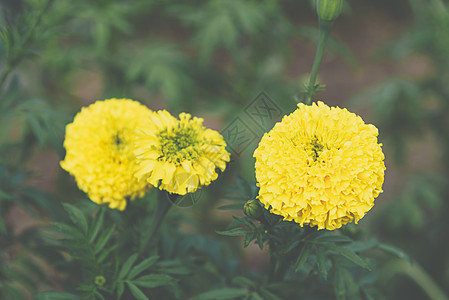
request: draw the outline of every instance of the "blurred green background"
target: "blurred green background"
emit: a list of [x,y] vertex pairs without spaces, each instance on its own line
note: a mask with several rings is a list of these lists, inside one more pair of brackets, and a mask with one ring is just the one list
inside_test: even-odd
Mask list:
[[[165,108],[175,115],[184,111],[204,118],[207,126],[222,131],[239,118],[249,129],[245,145],[236,146],[226,180],[237,174],[251,182],[255,181],[252,153],[264,132],[268,131],[277,119],[273,118],[261,126],[246,111],[262,92],[285,114],[292,112],[303,94],[315,53],[318,27],[312,1],[298,0],[125,0],[121,1],[105,0],[1,0],[0,23],[0,289],[5,293],[22,293],[26,296],[49,288],[65,290],[60,275],[67,271],[51,264],[60,254],[46,247],[44,230],[50,221],[61,219],[61,202],[75,202],[85,197],[76,187],[73,179],[59,168],[59,161],[65,156],[62,146],[65,126],[82,107],[100,99],[125,97],[140,101],[155,110]],[[347,0],[342,16],[335,23],[318,79],[326,88],[314,97],[328,104],[346,107],[379,128],[387,167],[383,194],[376,201],[376,205],[360,223],[360,229],[402,249],[449,295],[449,176],[449,6],[446,0],[403,0],[389,1]],[[380,285],[389,299],[427,299],[420,275],[411,275],[399,267],[391,266]],[[229,215],[216,210],[225,192],[218,186],[206,189],[202,198],[214,200],[201,202],[183,213],[200,223],[203,233],[210,234],[230,220]],[[256,270],[266,257],[259,250],[251,247],[238,255],[246,257],[247,267]]]

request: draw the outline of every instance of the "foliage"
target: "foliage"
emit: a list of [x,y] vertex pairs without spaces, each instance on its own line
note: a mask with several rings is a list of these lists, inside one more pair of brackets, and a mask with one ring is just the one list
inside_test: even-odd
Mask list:
[[[171,203],[155,189],[144,197],[129,203],[125,211],[119,212],[91,202],[78,190],[74,181],[60,169],[53,175],[51,169],[65,157],[62,146],[65,126],[81,107],[98,99],[127,97],[138,100],[153,109],[165,107],[173,114],[186,111],[200,115],[217,128],[231,124],[261,90],[270,95],[284,115],[292,111],[304,90],[299,82],[297,70],[309,70],[312,64],[307,45],[315,47],[318,40],[313,1],[243,0],[127,0],[123,1],[103,0],[4,0],[0,5],[0,299],[70,300],[75,299],[285,299],[301,297],[305,299],[445,299],[449,293],[449,262],[447,236],[449,150],[448,27],[449,21],[448,4],[441,0],[417,1],[347,1],[342,18],[345,30],[369,15],[361,8],[376,9],[375,13],[406,19],[404,34],[378,48],[375,57],[389,60],[394,66],[417,55],[426,59],[432,70],[419,78],[394,75],[352,97],[347,104],[353,109],[365,112],[378,128],[387,158],[387,168],[396,174],[373,210],[359,225],[349,224],[337,231],[316,230],[285,221],[261,207],[263,214],[255,219],[245,215],[242,210],[247,200],[257,200],[258,188],[254,182],[252,151],[261,134],[255,122],[244,120],[256,136],[240,158],[236,153],[215,184]],[[356,49],[347,45],[352,29],[347,34],[331,36],[328,43],[331,60],[340,59],[354,72],[361,70],[365,62]],[[424,137],[432,142],[418,154],[426,163],[416,169],[414,147]],[[48,183],[35,183],[42,173],[52,176]],[[183,200],[191,200],[193,207],[180,206]],[[297,51],[294,45],[297,40],[306,46]],[[45,165],[43,170],[35,170],[41,159]],[[50,162],[41,157],[46,153],[53,155]],[[249,262],[252,256],[259,257],[256,263]]]

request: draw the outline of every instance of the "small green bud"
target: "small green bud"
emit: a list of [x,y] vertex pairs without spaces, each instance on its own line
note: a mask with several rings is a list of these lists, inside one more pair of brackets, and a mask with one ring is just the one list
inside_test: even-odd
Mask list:
[[96,276],[95,279],[95,284],[98,286],[103,286],[106,282],[106,280],[104,276],[100,275],[98,276]]
[[261,206],[257,200],[248,200],[244,205],[243,210],[246,216],[250,217],[251,218],[256,219],[262,215],[263,211],[262,207]]
[[330,22],[335,21],[340,14],[341,13],[344,0],[317,0],[317,13],[320,19],[324,21],[328,21]]

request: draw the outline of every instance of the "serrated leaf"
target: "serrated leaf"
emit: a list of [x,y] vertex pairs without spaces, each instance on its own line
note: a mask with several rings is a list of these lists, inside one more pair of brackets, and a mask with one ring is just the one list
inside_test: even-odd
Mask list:
[[132,279],[136,276],[140,274],[142,272],[146,270],[156,263],[159,258],[159,256],[155,255],[144,260],[134,267],[131,270],[128,276],[127,277],[128,279]]
[[100,252],[110,239],[115,229],[115,225],[113,225],[106,231],[101,234],[94,248],[94,253],[97,254]]
[[132,266],[136,260],[139,254],[135,253],[126,260],[121,269],[118,276],[118,280],[124,279],[125,277],[129,272]]
[[68,213],[73,223],[74,223],[80,228],[83,233],[83,234],[87,234],[88,228],[87,221],[82,211],[78,208],[73,205],[67,203],[63,203],[64,208]]
[[133,296],[138,300],[149,300],[149,299],[137,286],[130,282],[127,282],[128,287]]
[[352,251],[344,247],[339,246],[335,245],[327,245],[328,249],[329,249],[344,257],[363,268],[370,270],[370,268],[368,265],[362,258]]
[[297,259],[295,263],[295,272],[298,272],[300,268],[304,265],[308,258],[310,254],[310,250],[308,246],[304,244],[301,249]]
[[222,231],[217,231],[215,232],[222,235],[231,236],[240,236],[245,235],[251,232],[251,230],[241,227],[238,227],[234,228]]
[[191,298],[188,300],[210,300],[212,299],[217,300],[234,299],[240,297],[242,297],[248,295],[248,291],[242,290],[243,289],[229,288],[221,288],[223,289],[218,289],[206,292]]

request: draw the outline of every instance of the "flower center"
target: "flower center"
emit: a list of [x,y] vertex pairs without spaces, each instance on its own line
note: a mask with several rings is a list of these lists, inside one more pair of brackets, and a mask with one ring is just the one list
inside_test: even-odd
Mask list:
[[317,161],[320,155],[326,147],[319,141],[317,137],[315,137],[309,142],[311,143],[306,144],[305,149],[307,153],[313,160],[315,162]]
[[115,146],[118,151],[123,151],[126,145],[125,140],[123,137],[123,133],[121,132],[117,132],[112,138],[112,142],[114,146]]
[[165,129],[159,133],[160,144],[161,146],[162,157],[167,161],[175,163],[180,163],[186,160],[193,160],[198,159],[200,155],[199,147],[202,141],[198,139],[198,132],[194,128],[186,126],[179,126],[174,128]]

